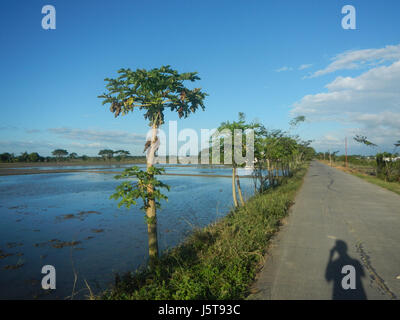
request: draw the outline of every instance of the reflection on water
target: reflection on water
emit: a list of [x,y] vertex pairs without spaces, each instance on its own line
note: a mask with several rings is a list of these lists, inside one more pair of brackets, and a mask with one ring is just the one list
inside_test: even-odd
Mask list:
[[[114,180],[112,174],[81,172],[0,177],[0,298],[58,298],[63,299],[72,294],[74,281],[74,270],[78,277],[76,284],[77,298],[83,298],[88,293],[85,289],[84,278],[88,283],[93,291],[98,292],[113,282],[113,273],[132,270],[144,264],[147,258],[147,233],[144,218],[144,213],[135,207],[129,209],[117,208],[116,201],[108,199],[120,181]],[[231,179],[221,178],[165,176],[161,179],[172,187],[168,193],[169,201],[162,203],[163,208],[158,214],[160,250],[164,250],[178,244],[196,226],[204,226],[227,213],[232,204]],[[41,267],[47,264],[55,266],[57,274],[57,289],[46,295],[41,288]],[[210,168],[191,166],[167,167],[167,172],[191,174],[230,174],[230,168]],[[253,190],[251,179],[242,179],[240,184],[248,198]]]

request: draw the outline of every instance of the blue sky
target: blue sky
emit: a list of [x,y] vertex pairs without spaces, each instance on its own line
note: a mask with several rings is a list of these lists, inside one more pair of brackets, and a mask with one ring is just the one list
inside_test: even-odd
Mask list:
[[[0,152],[37,152],[48,156],[56,147],[80,154],[95,155],[101,148],[128,149],[133,154],[141,154],[144,134],[149,130],[142,114],[134,113],[115,119],[97,96],[104,92],[104,77],[115,77],[119,68],[152,68],[168,64],[181,72],[198,71],[201,78],[198,85],[209,94],[205,102],[206,110],[178,122],[178,129],[192,128],[200,132],[201,128],[215,128],[223,121],[236,119],[239,111],[245,112],[249,120],[258,119],[270,128],[288,129],[288,123],[293,116],[304,114],[308,120],[297,131],[303,138],[314,140],[313,146],[319,151],[343,150],[345,136],[349,136],[350,152],[370,152],[352,143],[351,138],[355,134],[364,134],[380,146],[371,152],[386,149],[390,151],[394,142],[400,139],[400,38],[400,2],[396,0],[364,1],[357,0],[303,1],[194,1],[190,0],[138,1],[71,0],[67,1],[8,0],[1,3],[0,24],[0,89]],[[356,8],[357,30],[344,30],[341,25],[343,5],[352,4]],[[56,8],[56,30],[45,30],[41,28],[42,6],[50,4]],[[178,120],[175,115],[167,112],[166,120]]]

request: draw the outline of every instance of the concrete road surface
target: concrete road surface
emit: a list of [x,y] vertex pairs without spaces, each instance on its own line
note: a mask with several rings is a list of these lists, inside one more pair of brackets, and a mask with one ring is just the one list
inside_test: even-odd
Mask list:
[[392,192],[367,182],[359,178],[315,161],[311,163],[303,185],[296,198],[290,214],[281,230],[271,243],[264,266],[254,286],[254,293],[248,299],[400,299],[400,196]]

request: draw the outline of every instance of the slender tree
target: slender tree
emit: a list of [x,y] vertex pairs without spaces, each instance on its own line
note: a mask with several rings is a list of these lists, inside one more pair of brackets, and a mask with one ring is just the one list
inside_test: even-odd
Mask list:
[[[159,144],[157,135],[159,127],[164,123],[164,112],[169,109],[170,111],[177,112],[180,118],[185,118],[197,111],[199,107],[204,110],[204,106],[203,102],[207,94],[199,88],[190,89],[185,86],[185,81],[189,81],[194,82],[200,79],[196,72],[180,73],[169,66],[164,66],[150,70],[140,69],[134,71],[130,69],[121,69],[117,72],[121,75],[115,79],[105,78],[107,92],[100,96],[103,100],[103,104],[110,104],[110,111],[116,116],[123,115],[136,110],[143,110],[145,120],[147,120],[152,132],[150,140],[145,143],[145,151],[147,151],[147,165],[146,192],[148,196],[148,200],[145,204],[146,217],[148,229],[149,253],[150,261],[155,261],[158,257],[157,224],[156,211],[154,171],[154,167],[155,154]],[[136,175],[140,173],[133,173]]]
[[[240,136],[236,137],[234,136],[240,133],[242,136],[242,156],[246,151],[246,131],[250,129],[254,130],[254,129],[259,127],[259,124],[255,123],[246,123],[245,113],[239,112],[239,117],[238,121],[229,122],[229,121],[221,123],[214,135],[217,139],[218,137],[217,142],[223,150],[225,158],[225,152],[229,152],[232,156],[232,193],[234,205],[236,207],[238,207],[238,203],[236,193],[236,185],[237,185],[239,197],[241,205],[244,205],[244,201],[239,178],[237,174],[237,168],[239,165],[235,160],[234,152],[231,152],[234,144],[235,140],[237,141]],[[231,139],[226,143],[222,143],[221,136],[225,139]],[[224,144],[231,149],[231,150],[224,150]],[[224,136],[226,132],[229,132],[230,137]]]

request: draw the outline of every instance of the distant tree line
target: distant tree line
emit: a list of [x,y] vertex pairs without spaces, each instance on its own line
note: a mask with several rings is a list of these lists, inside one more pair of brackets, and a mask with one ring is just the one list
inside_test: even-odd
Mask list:
[[[356,155],[348,155],[347,158],[348,163],[350,164],[362,166],[375,166],[376,163],[374,155],[364,156],[366,155],[360,155],[354,154]],[[330,159],[335,162],[341,162],[345,163],[346,157],[345,155],[337,155],[337,151],[333,152],[320,152],[316,154],[316,157],[320,160],[330,160]]]
[[79,160],[84,161],[93,161],[106,160],[110,161],[114,159],[114,160],[118,161],[133,160],[137,160],[144,159],[144,156],[132,156],[129,151],[123,150],[119,150],[115,151],[110,149],[104,149],[99,151],[98,156],[91,156],[83,155],[79,156],[77,153],[73,152],[69,153],[66,149],[56,149],[51,152],[52,156],[42,156],[35,152],[30,153],[24,152],[19,155],[12,153],[5,152],[0,154],[0,162],[5,163],[11,163],[24,162],[28,163],[43,162],[55,162]]

